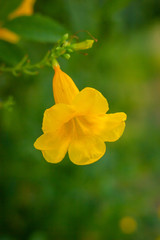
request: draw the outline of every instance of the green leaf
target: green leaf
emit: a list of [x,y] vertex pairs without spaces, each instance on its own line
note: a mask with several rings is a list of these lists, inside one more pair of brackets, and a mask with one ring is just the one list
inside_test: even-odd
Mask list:
[[0,40],[0,61],[3,62],[8,63],[6,64],[14,65],[16,64],[22,59],[23,55],[22,51],[15,45],[4,41]]
[[16,33],[20,36],[28,40],[31,40],[41,42],[51,42],[51,43],[55,42],[61,38],[66,32],[66,30],[59,24],[52,19],[41,15],[36,14],[32,16],[25,16],[16,18],[11,21],[8,21],[5,25],[5,27],[12,31]]
[[112,17],[114,16],[112,16],[115,12],[119,11],[128,5],[131,1],[132,0],[124,0],[118,1],[120,0],[115,0],[113,1],[108,1],[105,3],[105,7],[107,14],[108,15]]
[[17,7],[21,4],[22,0],[0,0],[0,20],[3,20],[7,18],[7,16],[17,8],[19,8]]

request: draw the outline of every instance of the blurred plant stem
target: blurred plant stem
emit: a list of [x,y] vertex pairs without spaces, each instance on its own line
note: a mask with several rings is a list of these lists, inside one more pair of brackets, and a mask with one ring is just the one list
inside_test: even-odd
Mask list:
[[31,62],[27,55],[23,57],[23,59],[16,65],[12,67],[8,67],[4,65],[0,66],[0,72],[9,72],[16,76],[19,76],[20,73],[24,73],[29,75],[33,75],[38,74],[37,68],[38,69],[42,68],[46,66],[52,67],[59,57],[63,57],[67,59],[67,61],[70,57],[70,54],[73,52],[81,50],[83,50],[91,48],[94,42],[94,40],[86,40],[82,42],[76,43],[71,44],[71,42],[72,41],[68,40],[69,36],[68,34],[65,34],[50,51],[47,52],[43,59],[39,62],[35,64],[31,64]]

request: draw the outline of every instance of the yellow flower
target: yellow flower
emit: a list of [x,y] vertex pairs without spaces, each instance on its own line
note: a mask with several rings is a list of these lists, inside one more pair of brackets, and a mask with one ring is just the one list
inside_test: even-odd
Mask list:
[[105,142],[112,142],[118,140],[124,131],[125,126],[126,114],[122,112],[113,114],[106,114],[109,108],[107,101],[101,93],[95,89],[87,87],[80,92],[70,77],[61,70],[59,66],[55,66],[55,74],[53,80],[53,92],[55,101],[55,105],[45,111],[43,121],[42,129],[44,134],[39,137],[34,144],[34,148],[41,150],[44,157],[48,162],[57,163],[63,159],[68,150],[69,157],[72,162],[78,165],[86,165],[97,161],[103,156],[106,150]]
[[0,28],[0,39],[13,43],[17,43],[19,40],[19,36],[16,34],[5,28]]
[[13,12],[9,15],[9,19],[11,19],[21,16],[29,16],[33,14],[33,8],[36,0],[23,0],[20,6]]
[[[33,8],[36,0],[23,0],[20,6],[13,12],[9,14],[8,19],[12,19],[20,16],[28,16],[33,14]],[[0,26],[0,39],[13,43],[17,43],[19,40],[19,36],[13,32],[7,29]]]

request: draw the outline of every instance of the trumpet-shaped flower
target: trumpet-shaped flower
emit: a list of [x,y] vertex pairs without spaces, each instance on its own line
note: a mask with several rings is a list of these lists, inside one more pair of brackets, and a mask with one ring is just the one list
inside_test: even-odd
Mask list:
[[5,28],[0,28],[0,39],[3,40],[4,40],[11,43],[17,43],[19,40],[19,36],[13,32]]
[[48,162],[57,163],[63,159],[68,150],[69,157],[72,162],[78,165],[86,165],[97,161],[103,156],[106,150],[105,142],[113,142],[119,139],[123,132],[125,127],[126,114],[122,112],[111,114],[106,114],[109,108],[107,101],[101,93],[95,89],[87,87],[80,92],[70,77],[61,70],[59,66],[55,66],[55,74],[53,80],[53,92],[55,101],[55,105],[45,111],[42,126],[43,134],[38,138],[34,144],[35,148],[41,150],[44,157]]
[[13,12],[9,15],[9,19],[11,19],[21,16],[29,16],[33,14],[33,8],[36,0],[23,0],[19,7]]
[[[12,19],[20,16],[28,16],[33,14],[33,8],[36,0],[23,0],[20,6],[13,12],[9,14],[8,19]],[[5,28],[1,27],[0,28],[0,39],[13,43],[17,43],[19,40],[19,36],[13,32]]]

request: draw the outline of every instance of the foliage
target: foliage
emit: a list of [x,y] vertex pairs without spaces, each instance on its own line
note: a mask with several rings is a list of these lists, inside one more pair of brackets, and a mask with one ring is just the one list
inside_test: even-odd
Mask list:
[[34,14],[33,16],[24,16],[18,17],[4,24],[4,27],[18,34],[25,39],[30,40],[41,42],[49,42],[53,43],[59,40],[62,36],[62,35],[66,33],[66,30],[60,25],[53,20],[47,17],[42,16],[38,14]]

